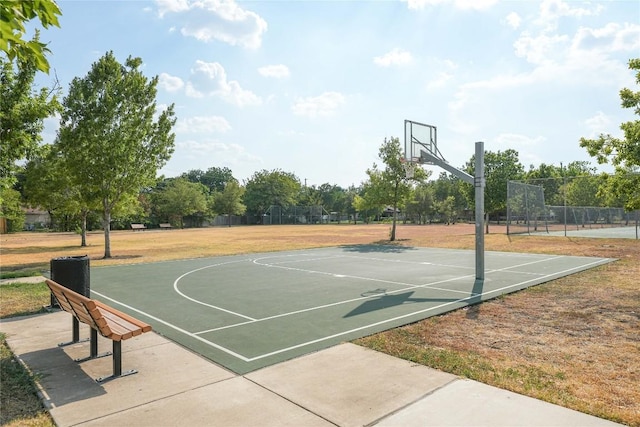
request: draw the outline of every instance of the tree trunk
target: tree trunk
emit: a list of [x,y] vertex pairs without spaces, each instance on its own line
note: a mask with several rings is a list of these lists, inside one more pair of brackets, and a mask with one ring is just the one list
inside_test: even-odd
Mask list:
[[395,241],[396,239],[396,230],[397,214],[397,210],[395,206],[394,207],[393,218],[392,222],[392,226],[390,238],[390,241]]
[[88,214],[87,210],[82,212],[81,227],[81,247],[86,247],[87,245],[86,237],[87,225],[87,218]]
[[485,216],[485,234],[489,234],[489,213],[486,213]]
[[110,210],[105,210],[103,218],[103,225],[105,242],[105,246],[104,259],[111,258],[110,239]]
[[229,213],[228,216],[228,227],[231,227],[232,223],[231,225],[231,213]]

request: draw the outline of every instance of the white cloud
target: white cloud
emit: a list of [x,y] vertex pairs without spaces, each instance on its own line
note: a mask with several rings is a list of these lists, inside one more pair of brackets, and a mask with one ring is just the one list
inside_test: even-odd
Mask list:
[[546,138],[542,136],[532,137],[511,133],[502,133],[496,137],[494,141],[499,150],[514,149],[519,153],[519,161],[525,165],[534,164],[538,164],[542,162],[542,158],[534,153],[544,152],[544,145],[546,141]]
[[603,27],[595,29],[581,27],[576,34],[572,43],[573,48],[579,50],[594,50],[606,52],[613,51],[623,51],[636,52],[640,50],[640,25],[636,24],[627,24],[621,25],[617,23],[609,23]]
[[514,29],[515,29],[519,28],[522,21],[522,19],[516,12],[512,12],[506,16],[504,20],[505,23],[510,27]]
[[183,80],[178,77],[172,76],[166,73],[160,73],[158,82],[159,86],[168,92],[175,92],[183,88],[184,84]]
[[163,17],[167,12],[171,12],[175,13],[187,11],[189,8],[188,0],[155,0],[158,7],[158,12],[160,17]]
[[435,6],[441,4],[448,4],[452,3],[457,9],[466,10],[472,9],[477,10],[483,10],[491,7],[498,2],[495,0],[454,0],[453,2],[450,0],[401,0],[407,3],[409,9],[416,10],[421,10],[428,6]]
[[559,17],[560,18],[564,16],[582,18],[580,17],[597,15],[605,8],[600,3],[590,8],[572,7],[569,3],[562,0],[544,0],[540,5],[540,14],[535,23],[541,26],[546,30],[555,30],[558,26]]
[[290,74],[289,70],[287,66],[282,64],[276,65],[270,65],[261,67],[257,70],[262,76],[276,78],[284,78],[289,76]]
[[258,164],[262,163],[260,158],[248,152],[243,146],[236,144],[223,142],[216,140],[197,141],[193,140],[184,140],[176,143],[176,154],[186,153],[186,157],[199,164],[205,165],[210,164],[210,159],[216,159],[216,164],[231,165],[237,165],[243,163],[249,163]]
[[394,48],[394,49],[381,56],[374,57],[373,62],[377,65],[383,67],[388,67],[392,65],[406,65],[412,61],[412,56],[410,52],[402,50],[398,48]]
[[229,81],[222,65],[216,62],[208,63],[197,59],[195,66],[191,71],[191,76],[186,88],[186,94],[191,97],[202,97],[210,95],[217,96],[230,103],[240,107],[251,105],[261,105],[262,99],[251,91],[243,89],[238,82],[233,80]]
[[212,133],[214,132],[223,133],[231,130],[231,126],[225,118],[218,116],[196,116],[185,119],[179,119],[176,126],[176,130],[180,131],[196,133]]
[[523,33],[514,44],[515,52],[516,56],[522,57],[532,64],[543,64],[559,60],[566,55],[566,48],[569,41],[569,37],[565,35],[558,35],[554,34],[550,35],[544,34],[533,36],[527,33]]
[[338,107],[345,103],[345,97],[341,93],[335,92],[326,92],[316,97],[298,98],[292,108],[293,113],[297,115],[310,117],[325,116],[333,114]]
[[598,111],[595,115],[585,120],[584,124],[590,132],[590,136],[594,137],[602,133],[606,133],[610,127],[612,123],[611,118],[601,111]]
[[233,0],[202,0],[191,2],[184,0],[157,0],[159,17],[163,17],[168,13],[176,13],[184,20],[180,31],[183,35],[193,37],[201,41],[208,42],[212,40],[218,40],[230,44],[252,49],[260,47],[263,35],[267,28],[267,22],[256,13],[242,8]]
[[445,86],[447,82],[453,78],[453,74],[451,73],[443,72],[439,72],[435,79],[430,80],[427,84],[427,89],[430,90],[440,88]]

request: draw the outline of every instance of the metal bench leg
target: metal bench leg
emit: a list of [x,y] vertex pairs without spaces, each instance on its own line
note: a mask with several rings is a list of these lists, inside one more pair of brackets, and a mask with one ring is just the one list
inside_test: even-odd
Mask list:
[[121,341],[115,341],[114,339],[112,349],[113,347],[113,375],[106,377],[101,377],[96,379],[96,382],[101,383],[114,379],[134,374],[138,372],[137,370],[133,369],[128,371],[122,372],[121,355]]
[[78,363],[86,361],[111,355],[112,353],[108,351],[98,355],[98,334],[95,329],[91,328],[90,331],[90,356],[83,358],[73,359]]
[[60,347],[68,346],[69,345],[88,341],[88,339],[79,340],[79,322],[77,318],[76,317],[72,317],[72,341],[60,343],[57,345]]

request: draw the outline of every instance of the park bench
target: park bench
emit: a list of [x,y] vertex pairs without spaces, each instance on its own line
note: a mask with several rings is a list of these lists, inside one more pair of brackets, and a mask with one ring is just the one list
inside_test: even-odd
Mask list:
[[133,223],[131,223],[131,229],[134,231],[141,230],[145,230],[146,228],[147,227],[143,224]]
[[161,229],[171,229],[172,227],[170,223],[160,223],[159,225]]
[[[136,370],[130,370],[123,373],[121,361],[121,345],[122,341],[152,330],[151,326],[96,300],[88,298],[47,278],[46,283],[57,301],[60,307],[74,316],[73,331],[73,341],[59,346],[79,342],[78,321],[90,325],[90,357],[75,360],[79,362],[112,354],[113,368],[113,375],[96,379],[97,383],[124,376],[135,374]],[[98,333],[113,341],[113,351],[98,355]]]

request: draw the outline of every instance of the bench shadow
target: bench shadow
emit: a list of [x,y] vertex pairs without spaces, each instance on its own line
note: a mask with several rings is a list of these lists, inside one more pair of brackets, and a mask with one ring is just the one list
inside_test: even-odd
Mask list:
[[19,356],[20,360],[29,368],[42,389],[41,398],[48,409],[62,406],[74,402],[89,399],[106,394],[103,386],[99,384],[82,369],[80,364],[74,361],[62,348],[56,347],[25,353]]

